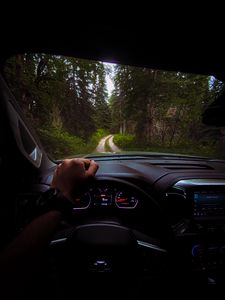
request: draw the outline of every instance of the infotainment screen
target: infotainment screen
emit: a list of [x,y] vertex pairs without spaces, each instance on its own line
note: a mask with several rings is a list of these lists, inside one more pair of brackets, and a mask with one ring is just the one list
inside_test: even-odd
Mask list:
[[211,216],[225,216],[225,192],[221,191],[195,191],[193,195],[194,205],[194,216],[198,217]]

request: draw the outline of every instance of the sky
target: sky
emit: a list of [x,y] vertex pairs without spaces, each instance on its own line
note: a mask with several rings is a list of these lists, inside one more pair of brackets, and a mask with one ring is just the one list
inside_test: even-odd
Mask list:
[[109,75],[108,73],[106,76],[106,85],[108,93],[109,98],[110,97],[114,88],[114,83],[112,79],[112,78],[114,75],[114,68],[115,64],[111,63],[104,63],[105,67],[109,68],[111,70],[111,74]]
[[114,84],[112,80],[109,75],[106,75],[106,84],[109,97],[110,97],[114,88]]

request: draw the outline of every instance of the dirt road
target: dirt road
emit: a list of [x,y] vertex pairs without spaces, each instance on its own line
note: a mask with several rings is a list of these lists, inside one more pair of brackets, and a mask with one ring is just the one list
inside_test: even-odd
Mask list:
[[110,152],[120,152],[121,150],[114,144],[113,139],[114,136],[113,135],[109,135],[101,139],[96,149],[96,152],[109,152],[107,151],[106,150],[106,144],[107,142],[110,149],[109,153]]

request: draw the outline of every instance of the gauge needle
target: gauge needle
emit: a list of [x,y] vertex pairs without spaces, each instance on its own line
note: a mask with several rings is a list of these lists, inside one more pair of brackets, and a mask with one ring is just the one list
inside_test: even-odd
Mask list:
[[122,199],[117,199],[116,201],[117,203],[124,202],[128,200],[128,198],[120,198]]

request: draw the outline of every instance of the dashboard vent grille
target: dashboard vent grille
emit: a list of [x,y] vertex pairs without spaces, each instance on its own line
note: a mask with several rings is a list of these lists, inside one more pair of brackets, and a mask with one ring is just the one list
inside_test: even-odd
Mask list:
[[186,194],[184,190],[174,188],[170,188],[165,194],[165,199],[164,197],[165,203],[165,207],[166,207],[171,224],[176,224],[182,220],[186,218],[189,218],[191,214],[192,206],[190,200],[191,199],[188,199]]
[[172,163],[172,164],[165,163],[161,163],[159,164],[154,164],[154,165],[170,170],[187,170],[185,169],[192,170],[211,170],[214,169],[210,166],[205,164],[176,164]]

